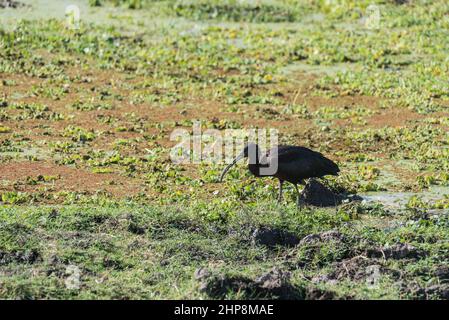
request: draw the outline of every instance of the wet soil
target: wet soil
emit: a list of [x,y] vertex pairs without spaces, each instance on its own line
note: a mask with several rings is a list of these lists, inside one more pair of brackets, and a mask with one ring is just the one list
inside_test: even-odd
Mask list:
[[268,228],[262,227],[264,228],[259,228],[254,231],[252,235],[252,240],[254,244],[263,245],[269,247],[283,246],[287,247],[291,247],[296,245],[301,241],[295,234],[288,232],[284,230],[273,228]]

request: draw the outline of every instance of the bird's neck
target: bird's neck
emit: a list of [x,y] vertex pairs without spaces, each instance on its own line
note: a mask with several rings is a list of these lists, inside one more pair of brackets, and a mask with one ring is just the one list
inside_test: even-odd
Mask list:
[[249,154],[249,161],[248,168],[250,172],[256,176],[260,176],[260,167],[259,154],[259,150],[257,147],[255,155],[253,154]]
[[251,164],[251,162],[248,166],[249,171],[254,175],[256,176],[260,176],[260,165],[258,164]]

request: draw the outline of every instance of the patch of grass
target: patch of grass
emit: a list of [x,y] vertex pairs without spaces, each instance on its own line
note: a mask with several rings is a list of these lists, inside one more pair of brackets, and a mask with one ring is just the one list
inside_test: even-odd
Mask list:
[[177,1],[173,6],[173,10],[176,15],[189,18],[195,20],[205,20],[209,19],[231,21],[241,21],[265,23],[270,22],[290,22],[297,21],[300,16],[300,11],[293,6],[279,5],[275,5],[264,2],[254,3],[256,4],[240,2],[236,0],[227,0],[223,1],[209,0],[203,0],[199,1]]
[[[323,210],[298,212],[293,205],[281,209],[268,203],[255,207],[230,206],[227,216],[223,216],[221,206],[190,202],[190,206],[144,206],[113,204],[100,207],[82,205],[58,207],[3,207],[0,211],[2,221],[0,255],[0,268],[12,276],[0,277],[2,298],[111,298],[115,299],[193,298],[207,297],[207,293],[199,290],[200,283],[193,277],[196,269],[207,266],[214,272],[228,276],[232,274],[254,280],[254,274],[262,274],[274,266],[292,272],[291,285],[300,291],[317,285],[308,275],[331,273],[340,261],[346,261],[369,250],[399,242],[406,242],[426,252],[426,260],[432,267],[443,263],[447,250],[443,244],[447,236],[444,219],[427,224],[408,224],[388,232],[374,228],[360,228],[357,220],[346,219],[330,210]],[[350,274],[325,288],[336,293],[335,297],[346,297],[352,289],[352,298],[368,298],[405,297],[408,287],[392,290],[381,282],[395,283],[394,270],[402,269],[402,262],[410,269],[424,261],[419,259],[403,260],[388,259],[380,262],[388,272],[382,273],[377,290],[365,291],[366,282],[364,266],[347,266],[357,268],[361,278],[355,278]],[[253,241],[253,231],[261,227],[288,231],[300,238],[330,230],[334,232],[317,240],[311,236],[295,248],[279,246],[270,248]],[[79,286],[74,288],[67,287],[67,280],[73,273],[74,267],[79,273]],[[414,281],[428,281],[430,273],[415,276]],[[239,298],[239,292],[231,290],[226,294],[226,298]],[[211,219],[211,214],[216,211],[223,219]],[[19,255],[14,248],[23,248]],[[25,277],[32,270],[34,277]],[[360,236],[366,240],[360,243]],[[147,289],[140,289],[143,283]]]
[[[31,299],[60,298],[151,298],[245,298],[280,297],[276,293],[261,290],[256,278],[277,267],[291,274],[285,289],[296,298],[393,299],[442,298],[447,277],[441,267],[448,264],[447,237],[447,189],[449,178],[447,61],[448,43],[447,2],[440,0],[402,5],[392,1],[310,1],[288,0],[256,1],[186,1],[102,0],[88,2],[96,7],[83,18],[77,31],[67,28],[64,20],[42,18],[33,20],[17,19],[13,27],[0,27],[0,71],[2,75],[0,101],[0,172],[8,172],[0,180],[0,276],[0,293],[0,297]],[[362,193],[371,192],[382,198],[382,191],[403,191],[407,204],[393,210],[379,203],[350,202],[333,209],[296,209],[293,185],[285,186],[285,204],[276,205],[277,182],[273,179],[255,179],[242,164],[231,169],[225,183],[217,184],[223,163],[177,165],[170,161],[170,134],[175,128],[190,131],[196,120],[206,130],[278,128],[280,143],[308,146],[339,162],[341,176],[327,178],[327,183],[340,192]],[[297,245],[264,245],[257,235],[260,230],[293,237]],[[371,29],[365,25],[368,6],[375,3],[382,13],[379,28]],[[193,272],[202,266],[210,271],[209,283],[196,280]],[[68,289],[66,282],[79,273],[80,288]],[[393,252],[392,245],[406,258],[383,257],[381,252]],[[60,169],[61,175],[39,173],[51,167]],[[76,174],[92,173],[82,184]],[[119,12],[109,6],[121,6]]]

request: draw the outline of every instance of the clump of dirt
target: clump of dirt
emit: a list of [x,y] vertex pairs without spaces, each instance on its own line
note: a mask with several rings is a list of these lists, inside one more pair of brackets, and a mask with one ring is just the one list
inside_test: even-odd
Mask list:
[[264,245],[271,248],[278,246],[292,247],[298,244],[300,240],[296,235],[290,232],[283,230],[275,228],[271,228],[261,227],[263,228],[258,228],[253,232],[252,237],[252,243],[260,245]]
[[331,231],[328,231],[316,234],[311,234],[306,236],[300,241],[300,245],[309,245],[316,244],[320,242],[327,242],[332,241],[343,242],[346,240],[344,236],[340,232],[333,230],[329,230]]
[[46,272],[47,276],[51,276],[52,275],[61,278],[64,276],[67,268],[67,266],[58,255],[54,254],[52,254],[47,258],[46,265]]
[[439,284],[428,287],[424,290],[427,299],[428,298],[434,296],[435,296],[441,299],[445,299],[445,300],[449,299],[449,283],[444,283],[446,284]]
[[449,283],[444,283],[442,284],[435,284],[428,287],[421,287],[415,284],[413,285],[405,285],[404,290],[416,298],[425,300],[432,299],[445,299],[445,300],[449,299]]
[[131,221],[128,226],[128,230],[129,232],[137,235],[141,235],[145,234],[146,231],[144,227],[141,226],[137,223],[133,221]]
[[309,205],[320,207],[336,206],[337,204],[341,203],[341,199],[329,188],[318,181],[314,179],[310,179],[306,184],[304,189],[301,195],[301,201],[306,204]]
[[416,272],[409,275],[405,278],[409,281],[401,281],[399,282],[401,290],[416,299],[421,299],[425,300],[430,299],[449,299],[449,266],[444,264],[438,266],[434,269],[430,269],[426,267],[418,271],[420,276],[424,276],[427,278],[431,278],[429,286],[424,286],[416,280]]
[[3,8],[17,8],[25,6],[26,5],[18,1],[12,0],[0,0],[0,9]]
[[142,225],[134,215],[130,213],[127,213],[122,215],[121,220],[124,221],[125,225],[127,225],[127,231],[133,234],[140,235],[142,235],[146,233],[146,226]]
[[411,245],[407,244],[396,244],[391,246],[387,247],[371,249],[368,250],[367,254],[369,257],[391,259],[418,259],[425,256],[425,252],[416,248]]
[[376,281],[375,277],[379,277],[383,274],[392,273],[392,270],[390,270],[381,265],[379,261],[362,256],[355,256],[355,257],[344,260],[340,262],[334,263],[332,272],[326,275],[318,277],[311,280],[314,282],[334,282],[339,281],[345,279],[355,280],[356,281],[365,280],[372,284]]
[[19,251],[13,251],[9,252],[5,251],[0,251],[0,265],[5,265],[11,263],[13,263],[32,264],[41,260],[41,258],[40,253],[35,249],[31,249],[33,250]]
[[123,270],[125,267],[124,263],[121,260],[107,256],[103,258],[102,265],[106,268],[108,268],[116,270]]
[[434,276],[438,277],[440,281],[448,281],[449,283],[449,266],[445,265],[441,266],[439,266],[436,270],[435,269]]
[[322,233],[310,234],[301,239],[298,246],[287,254],[287,258],[292,267],[297,268],[308,268],[314,266],[323,266],[338,261],[352,257],[361,253],[361,251],[354,244],[354,239],[344,235],[339,232],[334,230],[330,230]]
[[241,276],[233,276],[218,274],[213,274],[207,269],[201,268],[196,270],[194,276],[200,283],[199,290],[205,293],[212,298],[224,298],[228,292],[242,292],[247,298],[254,298],[291,299],[300,299],[304,298],[304,289],[293,286],[290,282],[290,273],[274,268],[253,280],[249,278]]
[[343,193],[333,190],[327,186],[315,179],[309,179],[304,188],[300,196],[300,201],[304,204],[319,207],[327,207],[336,206],[340,204],[345,200],[352,201],[361,200],[361,198],[355,195],[349,195],[345,192]]
[[174,229],[184,230],[195,233],[200,233],[198,232],[204,231],[203,230],[199,224],[194,221],[190,219],[182,218],[175,218],[167,222],[167,226],[165,227],[176,228]]
[[306,300],[332,300],[336,298],[335,294],[333,291],[327,290],[323,290],[315,287],[311,287],[306,290]]
[[296,294],[295,293],[295,289],[290,283],[291,273],[283,271],[277,268],[273,268],[273,269],[257,278],[254,283],[258,287],[258,291],[262,293],[265,291],[267,295],[274,295],[285,299],[294,298]]

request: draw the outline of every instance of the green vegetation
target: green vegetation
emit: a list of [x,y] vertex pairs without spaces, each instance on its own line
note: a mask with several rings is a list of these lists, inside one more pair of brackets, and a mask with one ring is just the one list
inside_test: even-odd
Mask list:
[[[359,207],[359,218],[342,209],[337,213],[326,210],[303,211],[300,215],[293,204],[283,208],[282,212],[270,202],[256,207],[226,206],[216,203],[207,206],[203,203],[194,201],[188,209],[175,205],[165,207],[107,204],[96,206],[74,206],[31,208],[15,206],[1,209],[0,250],[1,268],[9,277],[1,277],[0,295],[4,298],[36,299],[49,298],[103,298],[124,299],[143,298],[156,299],[167,298],[178,299],[205,298],[218,295],[233,298],[278,297],[277,293],[250,291],[239,292],[237,287],[230,286],[229,292],[209,292],[200,288],[204,284],[193,276],[196,270],[202,267],[229,280],[238,275],[251,281],[275,267],[291,273],[289,297],[305,297],[360,298],[425,298],[427,294],[436,298],[440,292],[420,291],[421,287],[438,285],[438,276],[447,271],[448,216],[425,218],[414,216],[396,216],[394,220],[395,227],[386,232],[360,220],[361,217],[372,218],[379,214],[379,209]],[[303,240],[297,247],[287,246],[282,243],[275,247],[268,246],[254,234],[256,230],[284,230]],[[66,284],[74,265],[80,270],[79,287],[67,289]],[[382,270],[380,278],[370,283],[370,265]],[[412,246],[407,249],[389,249],[393,243],[406,243]],[[347,272],[342,268],[342,263],[346,263]],[[310,234],[326,235],[319,238]],[[214,285],[213,278],[208,285]]]
[[[329,1],[267,0],[257,1],[98,0],[74,2],[84,7],[79,29],[68,28],[63,17],[47,19],[47,11],[35,7],[38,17],[30,19],[26,8],[13,9],[18,18],[13,27],[0,25],[0,298],[40,299],[45,298],[146,298],[155,299],[174,298],[421,299],[447,299],[449,251],[449,85],[449,4],[445,1]],[[217,181],[223,164],[178,165],[169,160],[171,131],[180,127],[190,130],[197,119],[204,129],[278,128],[281,143],[302,145],[321,152],[340,163],[341,175],[327,180],[334,189],[373,196],[375,201],[345,203],[335,208],[295,208],[294,188],[287,186],[284,204],[276,204],[277,181],[253,178],[242,164],[231,171],[222,185]],[[270,272],[269,279],[282,278],[282,286],[274,290],[263,287],[258,278]],[[369,6],[375,2],[380,14],[379,25],[366,25]]]

